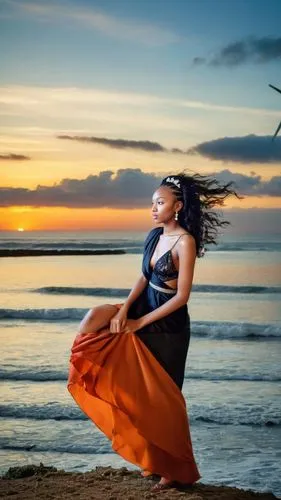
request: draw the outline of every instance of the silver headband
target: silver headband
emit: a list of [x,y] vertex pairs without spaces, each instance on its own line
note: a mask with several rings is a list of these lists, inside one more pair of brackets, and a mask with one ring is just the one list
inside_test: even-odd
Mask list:
[[168,177],[162,182],[167,183],[173,183],[177,188],[181,189],[180,181],[179,180],[174,178],[175,177]]

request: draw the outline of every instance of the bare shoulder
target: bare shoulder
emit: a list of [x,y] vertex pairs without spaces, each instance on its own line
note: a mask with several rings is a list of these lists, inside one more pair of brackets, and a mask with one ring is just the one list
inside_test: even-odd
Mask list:
[[194,236],[189,233],[183,233],[178,243],[178,251],[179,253],[183,252],[187,252],[196,253],[196,242]]
[[187,232],[183,233],[182,233],[181,237],[179,240],[179,244],[184,247],[186,247],[191,245],[195,245],[195,240],[194,236]]

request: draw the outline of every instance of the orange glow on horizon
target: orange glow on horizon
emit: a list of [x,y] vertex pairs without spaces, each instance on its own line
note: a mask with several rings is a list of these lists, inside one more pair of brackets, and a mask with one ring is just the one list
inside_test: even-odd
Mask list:
[[14,207],[0,209],[1,230],[7,230],[18,231],[20,227],[27,231],[39,231],[50,230],[73,231],[81,231],[94,230],[98,231],[123,230],[146,230],[152,224],[150,216],[150,211],[145,209],[128,210],[98,209],[83,209],[59,207],[50,207],[32,208],[25,211],[18,212]]
[[[139,209],[86,208],[84,209],[60,207],[42,207],[38,208],[28,207],[9,207],[0,209],[0,219],[2,222],[0,230],[25,231],[39,231],[50,230],[73,231],[85,231],[89,230],[104,231],[135,231],[146,231],[150,226],[154,226],[151,216],[150,207]],[[252,197],[246,196],[241,200],[232,197],[228,199],[223,207],[219,207],[220,211],[231,209],[269,208],[281,208],[281,199],[277,197]]]

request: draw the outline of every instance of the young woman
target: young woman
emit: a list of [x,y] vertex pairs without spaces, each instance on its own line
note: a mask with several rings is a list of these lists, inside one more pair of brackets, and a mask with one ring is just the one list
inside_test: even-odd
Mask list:
[[191,292],[196,258],[204,255],[205,243],[216,244],[217,228],[230,222],[219,220],[219,215],[212,209],[217,205],[222,205],[226,197],[232,195],[240,198],[230,187],[232,182],[220,186],[216,179],[195,174],[191,176],[183,173],[166,177],[152,196],[152,218],[158,226],[150,231],[145,241],[141,274],[124,304],[107,304],[92,308],[83,319],[72,347],[68,385],[68,390],[81,408],[112,442],[112,448],[124,458],[142,468],[144,477],[154,474],[160,475],[160,481],[153,487],[154,491],[171,487],[177,482],[191,485],[201,478],[194,459],[185,400],[181,392],[190,336],[190,320],[187,303]]

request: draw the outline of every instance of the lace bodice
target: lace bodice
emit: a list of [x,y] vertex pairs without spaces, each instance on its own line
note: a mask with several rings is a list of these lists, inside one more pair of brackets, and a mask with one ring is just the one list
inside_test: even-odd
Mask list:
[[164,282],[175,279],[177,279],[178,275],[178,271],[175,266],[173,259],[172,252],[172,250],[183,235],[180,235],[171,248],[167,251],[157,260],[153,269],[153,273],[155,274]]
[[171,248],[166,252],[158,259],[152,268],[151,261],[153,256],[161,235],[163,232],[163,227],[152,229],[148,235],[145,241],[142,267],[142,271],[148,282],[153,275],[158,283],[159,284],[164,283],[170,280],[178,278],[178,272],[173,261],[172,250],[182,235],[177,239]]
[[160,279],[165,282],[170,280],[175,279],[178,277],[178,270],[177,270],[173,261],[172,253],[171,249],[170,249],[158,259],[153,269],[153,273],[157,274]]

